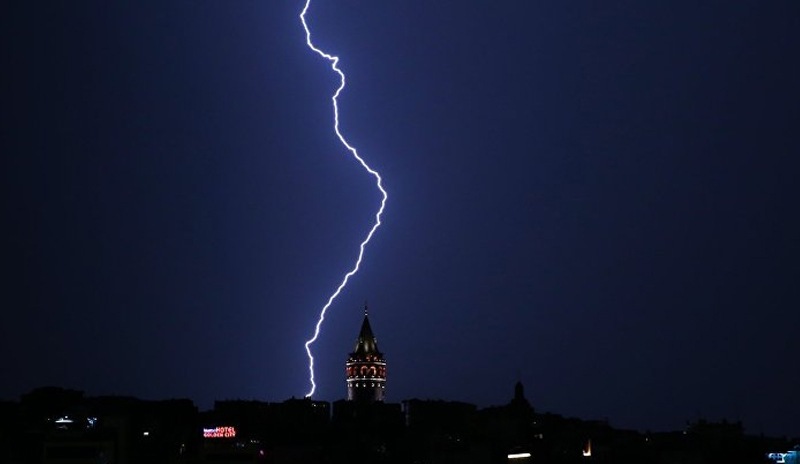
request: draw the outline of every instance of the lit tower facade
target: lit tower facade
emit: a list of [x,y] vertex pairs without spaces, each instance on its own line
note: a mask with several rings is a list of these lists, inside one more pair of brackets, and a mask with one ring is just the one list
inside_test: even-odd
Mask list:
[[354,350],[349,356],[346,365],[347,401],[372,402],[383,401],[386,381],[386,361],[383,354],[379,351],[376,338],[373,333],[369,322],[367,308],[365,304],[364,313],[364,318]]

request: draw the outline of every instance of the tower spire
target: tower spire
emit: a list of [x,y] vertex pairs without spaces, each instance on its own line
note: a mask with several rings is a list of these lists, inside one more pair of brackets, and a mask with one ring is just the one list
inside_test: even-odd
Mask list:
[[364,317],[354,350],[349,355],[346,365],[347,387],[347,400],[352,401],[372,402],[383,401],[386,378],[386,361],[383,354],[379,351],[376,338],[371,328],[368,316],[368,305],[365,300],[364,309]]

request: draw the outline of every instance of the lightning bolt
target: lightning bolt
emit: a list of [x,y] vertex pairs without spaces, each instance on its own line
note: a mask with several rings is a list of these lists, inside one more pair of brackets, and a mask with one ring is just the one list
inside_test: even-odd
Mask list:
[[366,237],[361,243],[356,261],[352,269],[346,274],[341,282],[322,308],[315,328],[313,337],[305,342],[305,347],[309,362],[309,373],[310,389],[305,397],[310,397],[315,393],[316,387],[314,375],[314,360],[311,350],[311,345],[317,340],[327,311],[331,305],[348,283],[349,279],[358,272],[366,247],[375,232],[381,224],[381,218],[388,196],[382,185],[382,179],[379,173],[368,165],[353,146],[349,144],[340,131],[339,126],[339,119],[338,98],[346,84],[345,73],[338,67],[339,57],[327,53],[316,47],[311,40],[311,33],[305,17],[312,1],[307,0],[299,16],[306,35],[306,44],[311,50],[330,62],[332,70],[340,76],[340,84],[331,98],[334,111],[334,130],[339,140],[368,173],[375,178],[376,186],[380,190],[382,197],[379,209],[375,216],[375,222]]

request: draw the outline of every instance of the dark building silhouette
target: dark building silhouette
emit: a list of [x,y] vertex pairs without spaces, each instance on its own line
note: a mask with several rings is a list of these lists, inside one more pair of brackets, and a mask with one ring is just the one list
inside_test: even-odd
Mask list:
[[12,429],[0,431],[0,463],[33,463],[56,464],[108,463],[123,464],[143,462],[154,463],[176,462],[193,453],[200,439],[196,431],[198,412],[192,401],[184,399],[157,401],[147,401],[131,397],[117,396],[86,397],[82,391],[52,387],[43,387],[22,395],[18,407],[0,410],[0,424],[14,424]]
[[249,462],[264,463],[307,463],[324,462],[322,450],[329,449],[325,443],[330,433],[330,403],[293,398],[279,403],[250,400],[234,400],[216,401],[213,410],[203,413],[200,417],[204,439],[196,454],[197,461],[221,464]]
[[346,462],[350,464],[512,464],[536,463],[551,464],[730,464],[797,464],[800,439],[774,438],[745,434],[741,422],[699,420],[678,431],[653,433],[614,429],[606,420],[594,421],[536,412],[525,397],[521,383],[516,385],[511,402],[482,409],[467,403],[438,400],[410,399],[400,404],[381,401],[337,401],[332,403],[293,398],[279,403],[245,400],[216,401],[213,410],[200,412],[190,400],[151,401],[121,396],[86,397],[81,391],[44,387],[23,395],[20,401],[0,401],[0,463],[7,464],[160,464],[246,463],[261,464],[318,464]]
[[479,409],[475,404],[444,400],[412,399],[397,403],[385,402],[386,361],[377,344],[366,309],[355,347],[346,364],[347,398],[330,403],[303,398],[274,403],[252,400],[216,401],[212,410],[200,412],[190,399],[151,401],[122,396],[86,397],[82,391],[51,387],[39,388],[22,395],[19,402],[0,401],[0,464],[133,464],[137,463],[162,464],[318,464],[346,462],[350,464],[523,464],[533,462],[547,464],[706,464],[725,463],[798,464],[800,437],[793,439],[746,435],[740,422],[697,420],[680,431],[656,433],[614,429],[606,420],[585,420],[536,411],[526,397],[522,382],[517,382],[509,403]]
[[475,405],[463,402],[436,400],[411,399],[402,402],[406,429],[406,439],[404,444],[408,457],[407,462],[424,462],[432,464],[453,462],[466,464],[492,462],[491,451],[479,431],[477,409]]
[[371,328],[368,317],[368,309],[365,304],[364,313],[364,319],[353,352],[349,354],[346,364],[347,401],[368,402],[383,402],[386,380],[386,361],[383,354],[379,351],[376,339]]

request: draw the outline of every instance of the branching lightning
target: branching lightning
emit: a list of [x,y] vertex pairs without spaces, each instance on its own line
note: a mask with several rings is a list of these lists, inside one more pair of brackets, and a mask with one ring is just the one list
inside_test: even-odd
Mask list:
[[314,359],[310,347],[317,340],[326,313],[330,306],[347,284],[350,278],[358,272],[366,246],[381,223],[381,218],[388,196],[382,185],[382,179],[379,173],[368,165],[359,155],[356,149],[348,143],[340,131],[339,124],[338,98],[345,86],[345,73],[338,67],[339,57],[331,55],[321,50],[314,45],[311,39],[311,33],[305,18],[312,0],[307,0],[299,16],[306,35],[306,44],[313,51],[331,63],[331,69],[339,75],[341,83],[331,98],[334,111],[334,130],[340,141],[369,174],[375,178],[377,188],[380,190],[382,197],[379,209],[375,216],[375,222],[364,240],[360,245],[357,259],[353,268],[345,276],[335,291],[329,298],[321,310],[312,338],[306,341],[305,347],[309,361],[309,373],[310,389],[305,397],[311,397],[316,389],[314,374]]

